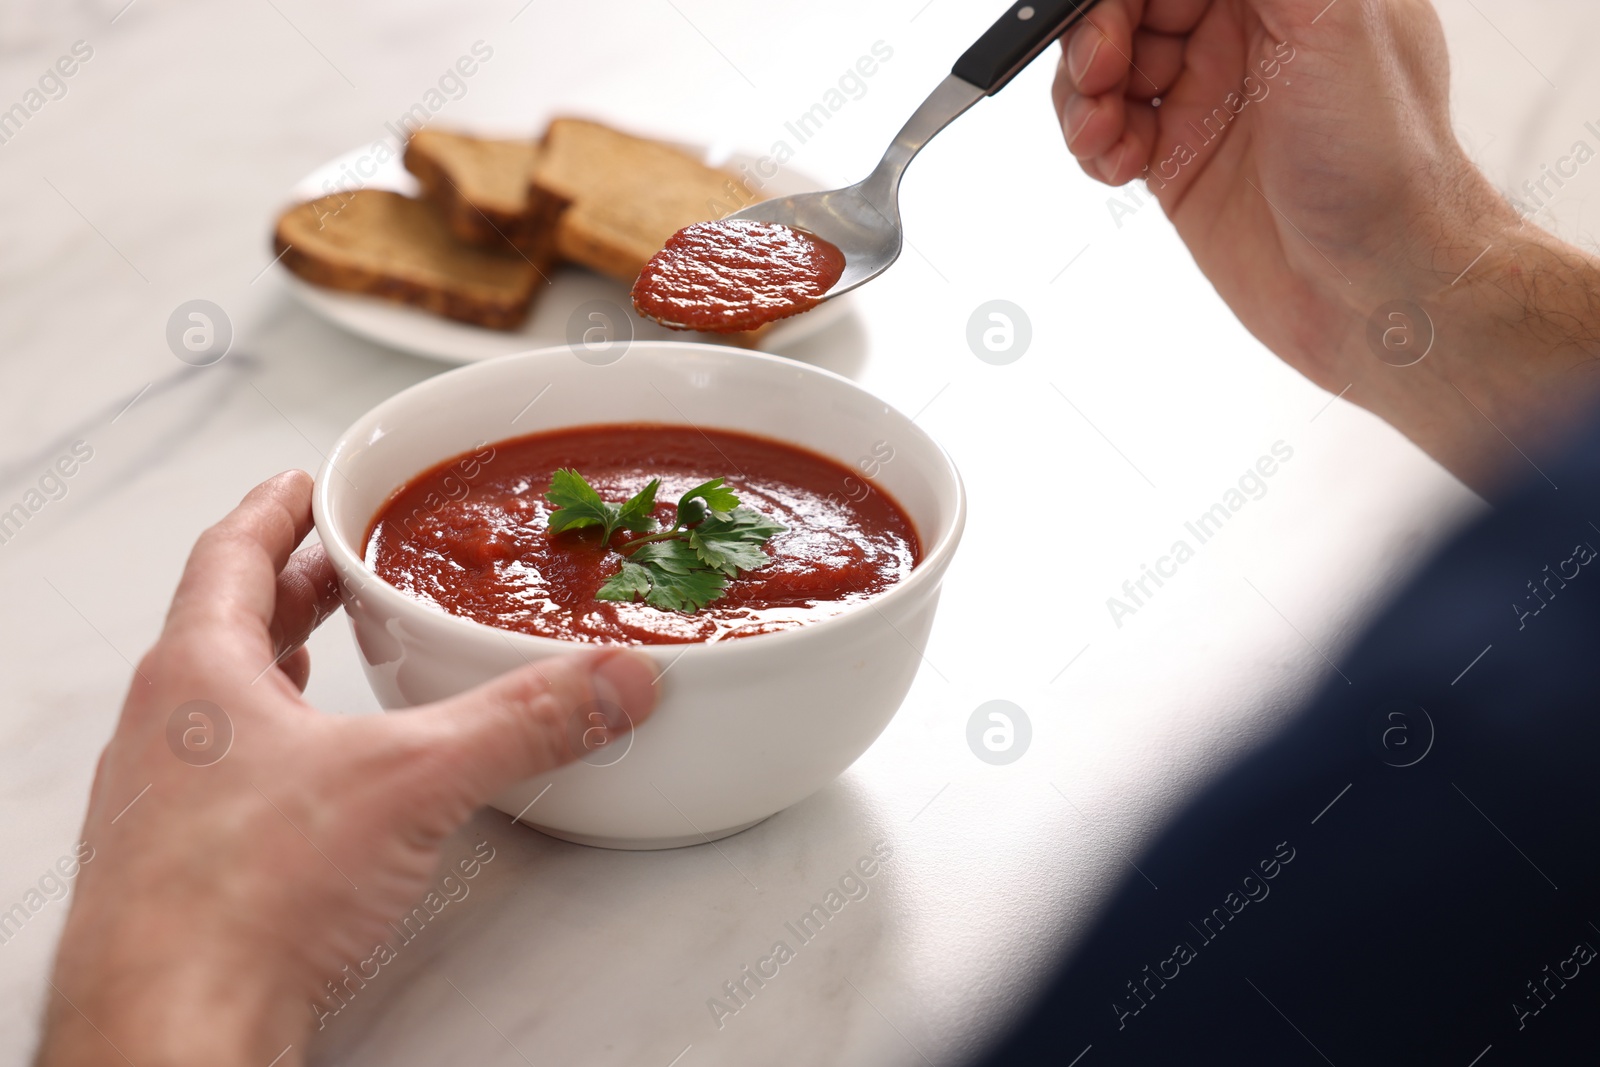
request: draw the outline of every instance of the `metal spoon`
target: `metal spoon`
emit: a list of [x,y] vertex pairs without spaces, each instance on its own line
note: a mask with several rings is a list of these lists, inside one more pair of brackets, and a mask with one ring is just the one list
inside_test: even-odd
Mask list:
[[761,202],[729,215],[730,219],[774,223],[803,229],[837,246],[845,255],[844,273],[823,299],[844,294],[880,274],[898,259],[904,242],[897,197],[901,178],[910,161],[942,129],[986,95],[993,95],[1011,81],[1022,69],[1093,7],[1097,0],[1030,0],[1013,5],[955,64],[951,72],[909,118],[873,172],[864,180],[843,189],[781,197]]

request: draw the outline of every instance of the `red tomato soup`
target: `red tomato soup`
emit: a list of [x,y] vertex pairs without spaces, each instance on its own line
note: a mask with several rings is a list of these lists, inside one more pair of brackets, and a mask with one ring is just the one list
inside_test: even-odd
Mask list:
[[745,331],[816,307],[842,276],[846,258],[837,247],[809,232],[782,225],[744,219],[694,224],[676,233],[646,265],[631,291],[636,311],[672,328],[719,332]]
[[[498,628],[585,643],[634,644],[713,642],[789,629],[828,618],[887,590],[907,576],[922,556],[917,534],[905,511],[855,471],[816,454],[774,441],[732,432],[636,424],[594,426],[534,435],[482,447],[421,474],[397,492],[377,515],[366,540],[365,561],[387,582],[427,605]],[[620,502],[660,478],[655,519],[670,527],[679,496],[708,479],[723,477],[745,506],[786,526],[763,547],[771,562],[731,579],[723,595],[693,614],[663,610],[642,602],[596,601],[595,594],[625,560],[617,548],[639,534],[618,530],[604,546],[597,526],[551,534],[547,526],[554,507],[544,499],[554,471],[574,468],[608,501]]]

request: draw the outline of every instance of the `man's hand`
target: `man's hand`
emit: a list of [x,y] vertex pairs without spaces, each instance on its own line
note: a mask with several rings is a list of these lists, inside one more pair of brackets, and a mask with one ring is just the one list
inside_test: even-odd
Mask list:
[[[1600,272],[1589,257],[1524,223],[1464,155],[1451,129],[1448,95],[1449,70],[1442,29],[1428,0],[1103,0],[1065,40],[1053,95],[1069,147],[1090,175],[1114,186],[1142,177],[1221,296],[1262,342],[1317,384],[1367,407],[1401,429],[1457,474],[1481,489],[1512,468],[1528,472],[1508,438],[1531,450],[1547,444],[1594,399],[1596,381],[1576,368],[1600,337]],[[1414,307],[1395,318],[1389,305],[1403,301]],[[1425,350],[1421,363],[1398,366]]]
[[[619,651],[580,654],[518,670],[452,700],[400,714],[343,718],[322,714],[301,699],[310,665],[302,642],[337,605],[333,574],[320,546],[294,551],[309,531],[311,479],[295,471],[263,483],[195,545],[158,644],[143,659],[93,786],[83,837],[94,854],[82,870],[56,965],[41,1065],[96,1063],[265,1065],[293,1044],[279,1066],[300,1062],[312,1014],[308,1004],[344,965],[369,955],[394,921],[430,888],[445,840],[478,807],[509,785],[576,758],[567,739],[583,705],[623,711],[610,725],[620,731],[648,716],[655,702],[653,665],[641,654]],[[231,723],[231,748],[218,760],[182,758],[172,730],[221,731]]]

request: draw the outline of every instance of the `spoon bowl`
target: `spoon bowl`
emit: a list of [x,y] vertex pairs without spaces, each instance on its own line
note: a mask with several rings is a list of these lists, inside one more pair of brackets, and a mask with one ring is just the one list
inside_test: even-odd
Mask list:
[[824,299],[848,292],[879,274],[898,258],[903,244],[901,225],[897,204],[892,202],[880,208],[864,195],[864,182],[845,188],[773,199],[740,211],[728,218],[778,224],[802,230],[828,241],[845,255],[845,268],[840,278],[828,292]]
[[900,180],[909,162],[933,136],[985,95],[981,89],[952,74],[927,98],[899,132],[875,170],[863,181],[841,189],[782,197],[758,203],[733,214],[728,218],[779,224],[803,230],[836,246],[845,257],[845,271],[823,299],[846,293],[883,272],[898,259],[904,243],[898,200]]
[[844,272],[822,299],[843,295],[883,272],[898,259],[904,243],[898,200],[900,181],[908,164],[936,134],[985,96],[996,93],[1052,42],[1084,16],[1097,0],[1040,0],[1013,5],[957,62],[952,71],[913,113],[871,174],[859,183],[839,189],[780,197],[755,204],[730,215],[729,219],[773,223],[803,230],[835,246],[845,257]]

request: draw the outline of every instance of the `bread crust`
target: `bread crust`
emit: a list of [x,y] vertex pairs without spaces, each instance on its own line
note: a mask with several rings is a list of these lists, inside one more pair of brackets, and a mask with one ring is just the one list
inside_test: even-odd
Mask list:
[[422,129],[409,138],[403,154],[403,164],[418,180],[426,197],[440,208],[454,235],[464,242],[490,248],[510,246],[525,251],[551,249],[554,215],[535,208],[527,194],[525,183],[519,191],[520,201],[511,207],[491,197],[473,197],[463,189],[464,181],[459,171],[452,177],[452,154],[457,167],[468,165],[505,165],[504,160],[486,161],[482,153],[493,150],[516,159],[525,152],[526,171],[531,173],[539,149],[533,142],[497,141]]
[[[408,139],[402,161],[424,190],[422,201],[374,188],[334,194],[293,207],[278,220],[273,247],[287,269],[314,285],[403,303],[457,321],[498,330],[519,329],[556,263],[569,261],[631,286],[649,260],[678,227],[723,216],[756,198],[736,175],[707,166],[675,147],[581,118],[556,118],[538,142],[497,141],[425,129]],[[346,231],[345,244],[322,238],[324,224],[337,225],[354,198],[363,198],[370,233]],[[517,175],[519,151],[528,153],[528,178],[521,203],[508,185]],[[756,348],[771,325],[748,333],[719,335],[734,344]],[[383,251],[396,252],[395,241],[403,243],[393,264],[383,263]],[[416,216],[423,204],[433,213],[423,226]],[[371,239],[353,248],[351,237]]]
[[525,224],[525,213],[509,214],[490,205],[472,205],[449,178],[444,165],[426,152],[417,150],[414,140],[407,145],[404,157],[404,165],[418,180],[426,197],[439,206],[455,236],[468,243],[491,246],[515,239]]
[[[527,262],[525,271],[508,255],[465,248],[454,254],[483,257],[485,268],[497,274],[495,285],[450,280],[432,282],[414,276],[416,272],[397,262],[392,267],[366,260],[319,237],[325,224],[339,225],[339,217],[355,197],[385,197],[420,205],[397,194],[378,190],[357,190],[295,205],[280,217],[274,233],[274,249],[287,269],[312,284],[341,291],[359,293],[422,309],[449,319],[498,330],[516,330],[524,322],[540,287],[547,282],[550,263]],[[419,240],[411,251],[418,261],[426,264],[430,251],[426,241]],[[383,235],[389,242],[399,238],[392,230]],[[345,237],[359,242],[361,234],[346,232]],[[361,226],[361,221],[346,221],[346,226]],[[310,222],[318,224],[315,233],[307,229]],[[438,267],[442,276],[448,273],[447,266]]]
[[[532,170],[529,186],[530,213],[551,231],[555,255],[632,286],[648,261],[673,233],[684,226],[721,217],[756,200],[755,194],[739,176],[704,164],[671,145],[621,131],[602,123],[576,117],[558,117],[550,122],[540,143],[541,155]],[[743,333],[718,335],[742,347],[755,348],[770,330],[770,326]]]
[[672,145],[620,131],[606,124],[565,116],[551,121],[541,141],[541,153],[530,174],[529,207],[542,218],[555,218],[555,245],[560,256],[631,285],[648,261],[678,229],[694,223],[712,220],[754,201],[755,195],[737,175],[706,165]]

